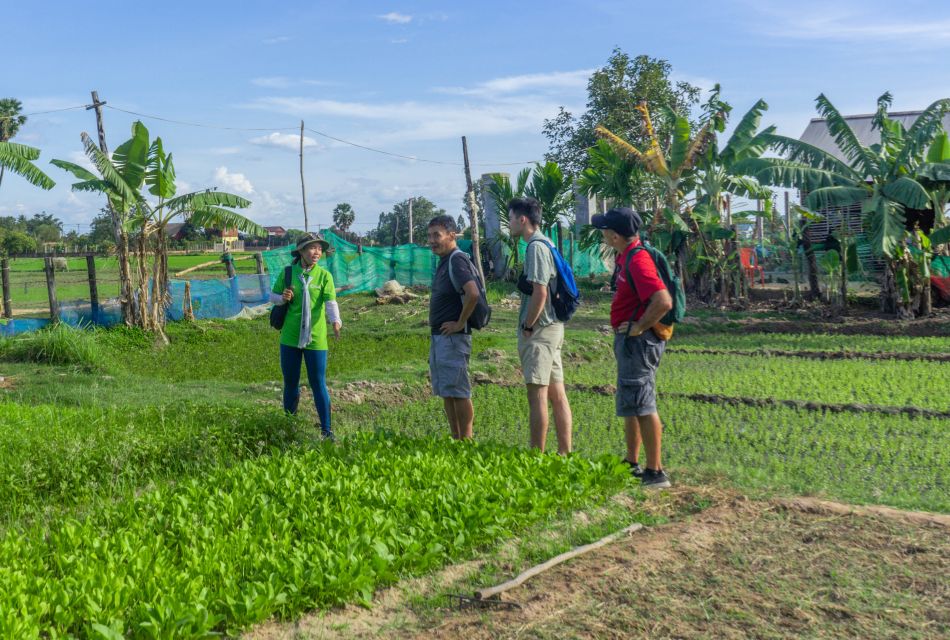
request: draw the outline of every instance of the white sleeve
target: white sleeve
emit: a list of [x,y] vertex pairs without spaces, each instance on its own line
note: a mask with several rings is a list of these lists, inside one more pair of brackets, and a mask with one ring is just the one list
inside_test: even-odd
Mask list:
[[342,323],[337,302],[334,300],[325,301],[325,308],[328,321],[332,324],[338,322]]
[[282,305],[286,303],[283,299],[282,294],[278,294],[271,292],[269,295],[269,300],[271,304],[278,305]]

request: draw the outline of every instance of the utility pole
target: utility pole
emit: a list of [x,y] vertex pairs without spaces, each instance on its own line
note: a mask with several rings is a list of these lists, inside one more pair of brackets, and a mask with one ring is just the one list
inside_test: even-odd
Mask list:
[[409,244],[413,244],[413,199],[412,197],[409,198],[408,215],[408,228],[409,238],[408,240]]
[[[127,326],[132,326],[132,306],[131,275],[128,257],[128,236],[124,228],[120,215],[107,199],[107,206],[112,222],[120,273],[120,306],[123,320]],[[105,135],[104,124],[101,107],[107,103],[99,100],[98,91],[91,91],[92,104],[87,106],[85,110],[94,110],[97,123],[97,128],[100,151],[107,157],[109,156]]]
[[486,282],[481,262],[480,249],[478,219],[478,205],[476,201],[471,175],[466,136],[462,136],[462,140],[464,167],[467,187],[466,194],[470,212],[470,224],[472,231],[473,257],[480,278],[483,283]]
[[300,171],[301,185],[304,220],[304,229],[306,233],[308,230],[308,219],[304,178],[303,154],[304,146],[304,121],[301,119],[300,130],[300,151],[299,155],[300,161]]

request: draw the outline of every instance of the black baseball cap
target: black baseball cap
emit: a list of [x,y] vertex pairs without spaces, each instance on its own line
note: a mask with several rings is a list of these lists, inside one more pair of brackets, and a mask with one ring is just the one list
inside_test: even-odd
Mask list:
[[592,226],[598,229],[607,229],[612,230],[624,237],[631,237],[637,234],[642,222],[640,215],[628,207],[620,207],[609,209],[606,213],[594,215],[591,221]]

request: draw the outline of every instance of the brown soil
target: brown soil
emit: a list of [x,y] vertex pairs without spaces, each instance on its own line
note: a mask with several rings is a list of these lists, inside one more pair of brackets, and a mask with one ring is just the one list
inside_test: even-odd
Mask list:
[[[759,407],[776,407],[780,406],[803,410],[836,413],[876,413],[888,415],[905,415],[913,417],[950,418],[950,411],[943,411],[914,406],[887,406],[858,403],[825,403],[787,399],[740,397],[712,394],[664,392],[663,397],[681,398],[697,402]],[[609,383],[600,385],[569,384],[565,385],[568,390],[585,392],[606,396],[613,396],[616,391],[615,385]],[[482,375],[474,374],[471,380],[476,384],[487,384],[503,387],[516,387],[521,385],[517,382],[498,380],[486,374]]]
[[[247,636],[262,640],[318,638],[601,638],[749,638],[824,637],[835,638],[946,638],[950,632],[950,517],[875,507],[856,507],[812,499],[752,501],[730,492],[681,488],[649,496],[645,509],[657,513],[679,514],[669,524],[651,527],[552,569],[501,596],[522,608],[514,610],[458,610],[443,599],[439,609],[418,604],[436,595],[471,590],[471,577],[482,561],[453,566],[432,577],[407,581],[378,594],[372,610],[350,607],[307,616],[296,623],[262,625]],[[682,516],[698,503],[710,505],[696,515]],[[630,509],[643,509],[644,503],[631,503]]]
[[777,357],[790,357],[807,359],[828,360],[862,359],[877,360],[924,361],[941,362],[950,362],[950,353],[926,354],[921,353],[867,352],[843,351],[805,351],[765,349],[755,350],[701,349],[685,349],[672,347],[665,350],[669,353],[711,355],[731,355]]

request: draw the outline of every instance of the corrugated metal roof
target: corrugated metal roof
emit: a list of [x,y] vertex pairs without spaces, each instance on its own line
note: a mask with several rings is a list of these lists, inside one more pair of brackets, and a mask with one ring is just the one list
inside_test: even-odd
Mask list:
[[[810,121],[800,138],[802,142],[808,143],[832,154],[840,159],[845,160],[828,130],[825,118],[815,118]],[[855,133],[860,143],[865,146],[880,143],[880,132],[872,128],[872,122],[874,114],[857,115],[845,116],[845,119]],[[902,123],[906,129],[910,128],[922,111],[890,112],[889,117]],[[944,128],[950,132],[950,113],[943,120]]]

